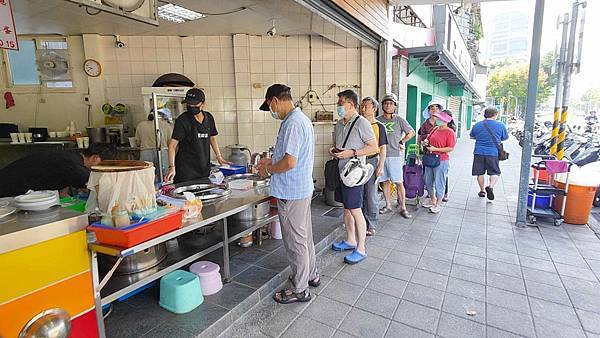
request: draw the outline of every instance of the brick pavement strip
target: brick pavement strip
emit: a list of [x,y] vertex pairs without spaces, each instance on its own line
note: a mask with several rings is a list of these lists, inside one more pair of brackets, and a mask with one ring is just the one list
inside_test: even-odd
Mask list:
[[343,266],[343,255],[327,252],[319,261],[327,264],[323,272],[325,284],[312,291],[314,299],[310,304],[291,308],[282,305],[281,314],[274,316],[271,307],[257,308],[243,316],[221,335],[230,338],[234,329],[239,333],[239,323],[251,324],[243,317],[259,318],[264,310],[266,318],[277,318],[278,325],[268,327],[262,320],[258,326],[261,332],[274,337],[320,336],[327,337],[469,337],[573,337],[600,336],[600,241],[588,227],[560,226],[539,222],[538,227],[516,228],[512,225],[515,215],[520,149],[511,141],[505,145],[513,157],[501,165],[503,173],[495,191],[497,200],[490,202],[477,196],[478,186],[470,174],[472,143],[462,138],[451,156],[450,183],[450,201],[439,215],[432,215],[422,208],[413,209],[414,218],[406,221],[395,214],[382,217],[377,235],[368,239],[367,248],[370,260],[355,266]]

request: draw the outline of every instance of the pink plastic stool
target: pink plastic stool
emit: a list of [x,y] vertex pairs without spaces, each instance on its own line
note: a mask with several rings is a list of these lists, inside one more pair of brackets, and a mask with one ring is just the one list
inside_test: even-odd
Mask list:
[[273,239],[282,239],[281,227],[280,224],[279,220],[276,220],[272,222],[270,228],[270,234]]
[[219,272],[221,267],[219,265],[209,261],[200,261],[191,265],[189,271],[199,276],[201,288],[202,290],[202,294],[208,296],[216,293],[221,290],[223,286],[221,276]]

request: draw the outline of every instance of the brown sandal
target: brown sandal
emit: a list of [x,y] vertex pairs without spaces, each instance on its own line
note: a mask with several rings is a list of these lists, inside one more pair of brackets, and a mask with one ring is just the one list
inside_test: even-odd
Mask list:
[[307,289],[299,293],[295,293],[290,289],[285,289],[278,292],[273,295],[273,299],[277,302],[281,304],[289,304],[299,302],[307,302],[311,300],[311,296],[309,291],[307,287]]
[[376,231],[375,229],[371,228],[370,228],[366,230],[366,236],[371,236],[375,235]]
[[400,214],[403,218],[408,219],[412,218],[412,214],[411,216],[406,209],[400,211]]

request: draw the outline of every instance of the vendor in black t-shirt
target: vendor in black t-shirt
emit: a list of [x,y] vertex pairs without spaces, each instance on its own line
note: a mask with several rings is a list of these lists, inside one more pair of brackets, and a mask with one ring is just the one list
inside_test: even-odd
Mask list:
[[104,160],[113,158],[115,154],[115,147],[109,144],[96,143],[81,152],[58,150],[38,153],[30,155],[15,161],[0,170],[0,197],[15,196],[23,194],[30,190],[59,190],[61,196],[66,196],[69,188],[85,188],[90,175],[90,168]]
[[205,100],[205,96],[202,90],[193,88],[187,91],[186,96],[182,103],[187,104],[187,111],[178,117],[175,122],[173,132],[168,145],[168,151],[169,169],[164,179],[167,182],[172,181],[177,183],[200,179],[209,177],[210,171],[210,146],[212,148],[219,164],[230,164],[222,157],[216,138],[218,134],[213,116],[208,112],[203,110]]

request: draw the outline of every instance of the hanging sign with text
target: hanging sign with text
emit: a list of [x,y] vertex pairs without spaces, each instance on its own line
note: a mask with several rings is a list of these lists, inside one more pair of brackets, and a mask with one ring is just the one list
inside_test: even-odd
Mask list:
[[0,48],[6,49],[17,50],[19,49],[13,14],[11,5],[10,0],[0,0]]

